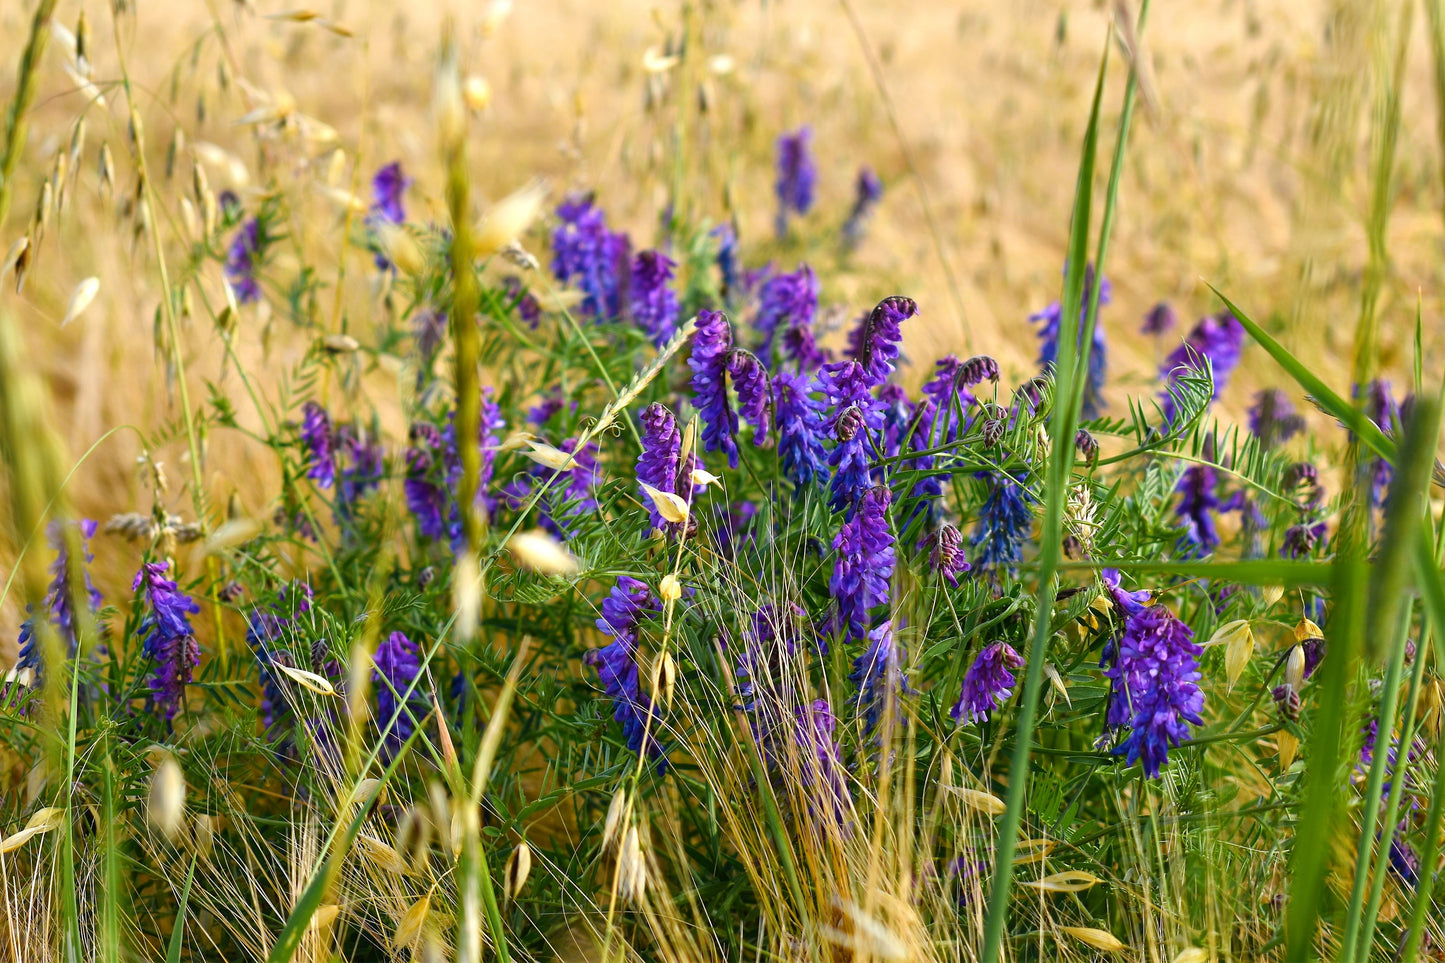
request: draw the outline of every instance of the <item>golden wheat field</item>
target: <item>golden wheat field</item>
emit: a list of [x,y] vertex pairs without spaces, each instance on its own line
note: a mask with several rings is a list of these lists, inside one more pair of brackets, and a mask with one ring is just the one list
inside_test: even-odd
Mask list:
[[[199,162],[217,190],[307,192],[307,185],[362,190],[370,169],[395,158],[416,174],[422,217],[441,216],[441,176],[430,109],[433,65],[443,17],[456,16],[466,70],[490,85],[490,102],[469,133],[475,187],[485,199],[541,177],[554,193],[597,189],[617,222],[645,236],[666,198],[658,167],[670,161],[671,117],[650,107],[649,85],[684,82],[644,64],[677,39],[687,17],[720,70],[697,80],[708,104],[701,142],[682,146],[698,204],[715,218],[735,211],[742,232],[784,264],[833,252],[774,246],[770,239],[772,142],[780,131],[810,123],[820,156],[820,201],[809,222],[842,222],[859,164],[875,166],[888,189],[871,238],[841,271],[825,271],[824,304],[852,305],[901,291],[919,300],[924,321],[908,333],[906,352],[926,360],[946,351],[991,350],[1017,375],[1032,366],[1035,337],[1026,317],[1057,296],[1078,150],[1110,11],[1104,2],[937,3],[457,4],[338,3],[305,11],[288,3],[137,2],[116,18],[106,4],[60,3],[4,236],[7,248],[33,221],[40,190],[85,117],[84,143],[21,293],[3,290],[44,380],[71,459],[90,452],[68,486],[82,514],[130,510],[138,487],[136,438],[116,426],[152,426],[179,417],[174,373],[158,360],[155,336],[160,285],[150,244],[124,215],[137,186],[117,49],[124,52],[152,175],[163,192],[179,192]],[[1218,309],[1210,283],[1261,318],[1272,318],[1291,348],[1343,379],[1364,271],[1373,109],[1370,80],[1394,70],[1398,32],[1408,31],[1398,168],[1388,230],[1388,272],[1379,309],[1383,366],[1403,372],[1418,296],[1423,302],[1426,352],[1440,350],[1445,208],[1428,24],[1399,3],[1225,2],[1157,6],[1141,40],[1151,81],[1127,159],[1113,247],[1114,303],[1103,312],[1119,393],[1143,381],[1167,347],[1136,333],[1143,314],[1165,298],[1186,318]],[[349,251],[304,333],[250,311],[238,318],[236,352],[280,369],[320,332],[367,329],[366,252]],[[214,498],[249,497],[247,479],[267,476],[269,461],[232,438],[210,438],[203,481]],[[211,378],[230,388],[212,318],[200,307],[181,330],[192,396]],[[10,97],[33,4],[13,2],[0,11],[0,96]],[[343,212],[319,191],[310,191],[294,242],[335,245]],[[1253,354],[1222,409],[1238,417],[1253,387],[1276,379],[1267,358]],[[82,10],[92,35],[94,88],[81,87],[67,67]],[[102,282],[95,302],[79,321],[61,326],[72,287],[90,275]],[[189,474],[181,445],[156,453],[179,485]],[[98,154],[106,143],[117,160],[113,187],[99,183]],[[0,637],[12,639],[20,614],[11,598],[0,611]],[[154,225],[164,236],[183,229],[174,212]],[[297,122],[271,130],[287,111]]]

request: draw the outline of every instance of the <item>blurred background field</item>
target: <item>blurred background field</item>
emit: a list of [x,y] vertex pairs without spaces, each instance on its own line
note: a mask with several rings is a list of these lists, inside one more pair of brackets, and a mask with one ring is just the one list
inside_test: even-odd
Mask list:
[[[469,152],[478,207],[540,177],[555,201],[571,190],[595,190],[611,220],[647,244],[672,184],[685,178],[699,218],[736,218],[745,246],[787,268],[804,259],[819,269],[825,305],[863,306],[894,292],[915,297],[923,312],[904,344],[919,373],[945,351],[993,353],[1011,382],[1034,368],[1036,338],[1027,316],[1058,296],[1080,140],[1111,9],[1096,2],[737,3],[487,4],[322,3],[310,12],[273,0],[134,0],[117,19],[107,3],[86,2],[94,88],[67,71],[82,3],[60,2],[2,246],[7,248],[31,226],[41,188],[85,115],[85,142],[18,295],[11,275],[0,295],[22,322],[31,361],[42,372],[72,462],[93,447],[67,487],[82,515],[146,509],[136,462],[142,443],[124,424],[148,431],[180,419],[175,378],[158,346],[159,271],[150,245],[127,215],[137,185],[117,46],[125,52],[149,166],[161,197],[181,197],[199,161],[215,189],[231,188],[251,200],[280,189],[301,200],[288,242],[331,270],[296,321],[249,305],[236,318],[234,349],[250,370],[281,374],[321,335],[345,331],[367,345],[376,303],[369,253],[354,244],[342,252],[337,189],[364,193],[372,170],[396,159],[417,179],[408,196],[413,219],[443,221],[442,181],[429,105],[441,20],[456,16],[466,72],[487,81],[491,102],[471,124]],[[1160,299],[1171,301],[1185,324],[1220,307],[1204,282],[1223,289],[1344,392],[1366,258],[1372,117],[1406,31],[1399,140],[1380,310],[1382,367],[1403,379],[1421,297],[1426,358],[1439,354],[1445,204],[1429,21],[1423,10],[1394,3],[1212,0],[1189,4],[1156,3],[1141,44],[1151,82],[1129,146],[1111,256],[1114,302],[1101,313],[1110,341],[1110,399],[1117,414],[1130,390],[1147,391],[1158,360],[1176,342],[1140,336],[1140,319]],[[810,124],[820,167],[819,203],[784,243],[772,240],[772,154],[776,136]],[[263,515],[276,466],[265,448],[220,430],[207,438],[203,479],[211,498]],[[182,335],[192,405],[205,404],[210,381],[227,394],[241,391],[212,318],[223,303],[219,265],[208,263]],[[843,261],[836,240],[862,164],[879,171],[887,192],[863,247]],[[0,4],[0,98],[9,103],[33,3]],[[358,362],[356,381],[326,387],[398,411],[399,371]],[[1221,400],[1220,415],[1240,419],[1252,389],[1280,380],[1257,349]],[[184,432],[160,450],[176,511],[189,512]],[[129,578],[130,559],[100,540],[98,581],[107,592]],[[89,275],[101,279],[99,298],[81,318],[61,327],[71,289]],[[174,272],[183,229],[173,205],[154,217]],[[684,36],[709,56],[690,72],[664,68]],[[11,644],[22,614],[13,592],[0,610],[0,638]],[[117,158],[113,191],[99,183],[102,144]],[[15,546],[0,544],[0,566],[10,571]],[[1110,71],[1113,104],[1126,70]],[[546,261],[540,230],[529,247]]]

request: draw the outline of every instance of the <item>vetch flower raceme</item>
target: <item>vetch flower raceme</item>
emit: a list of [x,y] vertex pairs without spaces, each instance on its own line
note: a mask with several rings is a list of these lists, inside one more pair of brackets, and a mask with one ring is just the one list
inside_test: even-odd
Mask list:
[[1172,424],[1178,413],[1174,398],[1169,390],[1189,373],[1201,371],[1203,363],[1207,359],[1213,374],[1214,388],[1211,400],[1217,400],[1241,360],[1245,332],[1241,324],[1228,311],[1201,319],[1184,342],[1167,357],[1160,370],[1166,389],[1160,396],[1159,403],[1166,422]]
[[1217,495],[1218,477],[1215,469],[1208,465],[1191,465],[1182,473],[1175,490],[1181,496],[1175,512],[1185,526],[1181,544],[1194,553],[1201,554],[1211,553],[1220,543],[1214,513],[1220,509],[1220,503]]
[[972,569],[963,550],[963,536],[959,529],[950,524],[944,524],[926,540],[926,547],[930,549],[929,560],[930,568],[952,587],[957,588],[959,584],[958,577]]
[[[682,438],[673,413],[660,403],[655,402],[644,410],[640,419],[643,428],[642,451],[637,460],[636,473],[639,482],[663,493],[675,493],[680,460]],[[650,505],[650,530],[666,530],[669,524],[644,489],[643,496]]]
[[597,670],[606,694],[615,704],[613,719],[622,724],[626,745],[632,751],[660,759],[659,769],[667,765],[658,737],[658,724],[653,716],[652,701],[641,691],[636,656],[637,640],[642,621],[660,610],[660,603],[645,583],[627,576],[620,576],[601,608],[601,616],[596,622],[598,629],[613,639],[608,645],[587,651],[583,661]]
[[738,451],[736,441],[738,418],[730,404],[727,393],[727,369],[733,345],[730,325],[723,313],[705,310],[699,313],[689,365],[693,372],[691,383],[694,405],[700,413],[703,424],[702,439],[706,451],[722,451],[726,456],[730,467],[736,469],[738,465]]
[[1166,334],[1174,329],[1177,325],[1177,311],[1166,301],[1161,301],[1152,308],[1145,316],[1140,330],[1140,334],[1157,336]]
[[1032,515],[1027,502],[1028,495],[1022,484],[1005,472],[988,472],[981,475],[988,484],[988,493],[982,506],[972,542],[975,560],[979,567],[987,569],[1015,568],[1022,559],[1024,543],[1032,531]]
[[829,456],[829,464],[834,470],[830,487],[830,511],[851,514],[855,505],[873,483],[870,473],[870,433],[883,431],[883,406],[871,393],[871,386],[862,365],[857,360],[826,364],[818,376],[832,412],[829,428],[838,442]]
[[826,356],[817,346],[813,327],[818,307],[819,283],[812,269],[806,264],[800,264],[794,273],[774,275],[760,285],[758,293],[759,309],[753,325],[763,337],[757,353],[764,365],[773,365],[776,360],[775,354],[780,353],[783,358],[796,364],[800,372],[813,370],[826,361]]
[[356,505],[365,494],[379,486],[384,476],[384,452],[374,433],[352,423],[339,426],[335,433],[337,447],[346,460],[338,471],[336,510],[339,519],[348,520],[354,513]]
[[239,227],[228,249],[224,269],[226,277],[239,302],[243,304],[260,300],[262,292],[257,275],[266,242],[258,218],[250,218]]
[[330,417],[324,408],[314,401],[308,401],[304,407],[300,436],[308,451],[308,463],[307,476],[313,480],[322,488],[329,488],[334,484],[336,469],[333,445],[333,429]]
[[1149,604],[1149,593],[1133,593],[1120,590],[1118,572],[1106,569],[1103,581],[1123,621],[1121,632],[1104,647],[1103,665],[1112,685],[1107,721],[1110,728],[1127,727],[1131,730],[1117,751],[1126,755],[1129,764],[1140,763],[1148,777],[1157,777],[1171,749],[1189,740],[1189,724],[1202,725],[1203,693],[1198,684],[1201,677],[1197,660],[1203,649],[1193,641],[1193,632],[1162,604]]
[[752,427],[754,444],[759,447],[765,442],[769,427],[771,397],[770,380],[766,369],[753,353],[740,349],[734,349],[728,360],[728,372],[736,389],[740,413]]
[[867,318],[853,347],[855,360],[861,364],[871,387],[882,385],[893,371],[900,354],[902,336],[901,323],[917,315],[918,309],[914,300],[905,297],[893,296],[881,300]]
[[818,173],[810,151],[811,129],[805,126],[793,132],[782,135],[777,141],[777,178],[775,184],[778,206],[775,227],[779,238],[786,237],[788,213],[806,214],[812,207]]
[[578,309],[584,315],[600,321],[619,317],[623,306],[623,284],[628,270],[630,243],[626,235],[609,231],[603,212],[595,206],[590,196],[573,196],[559,206],[556,213],[561,223],[554,231],[552,239],[553,256],[552,271],[559,281],[576,285],[585,295]]
[[1304,418],[1298,414],[1286,393],[1276,387],[1258,391],[1248,411],[1248,424],[1251,431],[1259,440],[1262,447],[1268,449],[1285,442],[1305,428]]
[[832,544],[837,556],[829,585],[830,592],[837,602],[839,625],[849,639],[860,640],[867,634],[872,610],[889,602],[891,579],[895,565],[894,538],[889,529],[888,516],[891,494],[887,487],[877,486],[867,490],[852,518],[845,522]]
[[784,475],[801,489],[828,475],[826,453],[823,442],[824,426],[823,402],[814,396],[815,382],[804,375],[782,371],[773,376],[776,427],[778,432],[778,450]]
[[671,259],[661,252],[650,250],[638,254],[632,264],[630,293],[632,317],[648,336],[654,345],[660,346],[667,342],[676,331],[679,309],[678,296],[671,288],[676,266]]
[[987,721],[990,713],[1003,705],[1012,694],[1016,681],[1013,671],[1024,667],[1024,659],[1006,642],[996,642],[985,647],[978,654],[965,675],[958,701],[949,714],[955,721],[965,724]]
[[417,683],[421,668],[418,646],[402,631],[396,631],[378,645],[373,661],[372,681],[377,693],[377,722],[383,739],[383,757],[389,762],[413,734],[420,720],[426,713],[426,700]]
[[[76,604],[82,602],[87,605],[93,617],[103,603],[103,598],[92,582],[89,572],[81,565],[82,585],[72,585],[70,557],[60,522],[52,522],[48,529],[47,536],[57,555],[50,567],[52,578],[45,597],[45,607],[68,656],[74,657],[79,645]],[[16,670],[30,670],[33,674],[32,685],[38,689],[44,677],[45,664],[34,634],[33,613],[20,627]],[[79,523],[80,546],[85,564],[93,562],[94,557],[87,544],[97,530],[96,522],[84,518]]]
[[[1102,389],[1107,370],[1107,343],[1101,318],[1096,318],[1089,361],[1088,376],[1084,391],[1081,415],[1086,419],[1096,417],[1102,405]],[[1041,342],[1038,363],[1046,373],[1057,364],[1059,341],[1062,329],[1062,304],[1056,300],[1042,311],[1030,316],[1030,322],[1043,322],[1037,334]],[[1095,277],[1093,266],[1087,265],[1078,326],[1079,351],[1082,347],[1088,310],[1092,296]],[[1112,286],[1106,277],[1100,280],[1099,309],[1109,304],[1112,299]]]
[[446,537],[447,494],[445,488],[435,479],[442,472],[437,468],[442,444],[440,432],[430,424],[420,422],[413,425],[410,433],[412,444],[405,454],[406,474],[403,487],[408,508],[416,520],[418,533],[428,539],[439,540]]
[[714,226],[709,235],[717,241],[717,249],[714,261],[718,270],[722,299],[724,303],[732,303],[737,295],[743,293],[740,288],[741,272],[738,241],[736,231],[731,223],[725,222]]
[[404,196],[406,190],[413,182],[412,178],[405,175],[399,161],[385,165],[377,170],[373,176],[371,184],[372,192],[371,214],[393,224],[400,224],[405,221]]
[[143,654],[155,664],[150,683],[150,700],[169,724],[181,707],[186,687],[192,682],[194,670],[199,663],[199,647],[188,617],[199,612],[199,606],[179,588],[176,582],[166,577],[170,562],[144,563],[133,582],[132,591],[144,591],[149,611],[139,628]]
[[902,646],[895,642],[891,620],[884,622],[867,635],[868,647],[853,663],[853,671],[847,678],[858,686],[858,693],[855,699],[855,710],[864,718],[865,732],[871,733],[876,729],[880,718],[894,706],[899,696],[908,692],[907,676],[901,670],[907,655]]
[[843,226],[842,233],[845,248],[850,250],[857,247],[863,238],[868,222],[883,193],[883,184],[871,167],[863,166],[859,170],[855,183],[855,198],[848,217]]

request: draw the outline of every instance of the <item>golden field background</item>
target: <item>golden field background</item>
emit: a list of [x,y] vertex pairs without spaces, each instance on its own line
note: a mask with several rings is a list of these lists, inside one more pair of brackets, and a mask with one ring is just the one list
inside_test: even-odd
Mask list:
[[[944,352],[995,354],[1011,380],[1032,372],[1036,338],[1026,317],[1057,297],[1081,136],[1113,6],[1045,0],[888,3],[854,0],[858,26],[880,65],[881,94],[846,5],[824,1],[715,4],[540,2],[522,4],[318,3],[308,21],[282,0],[131,0],[117,17],[108,3],[65,0],[55,20],[72,32],[84,6],[99,104],[69,75],[63,37],[49,45],[9,223],[0,226],[0,250],[27,231],[41,186],[85,111],[86,145],[20,294],[8,278],[0,307],[19,322],[72,462],[118,425],[150,432],[181,417],[154,330],[163,285],[151,246],[98,184],[98,150],[108,142],[117,159],[117,198],[135,191],[121,59],[142,120],[145,156],[163,205],[154,218],[171,270],[183,259],[178,204],[199,157],[214,188],[235,187],[250,203],[276,190],[299,212],[276,272],[294,272],[303,252],[327,286],[304,324],[247,307],[234,330],[238,358],[274,402],[282,376],[320,334],[345,330],[366,345],[380,311],[368,253],[344,244],[343,217],[318,189],[331,171],[364,196],[371,170],[395,158],[418,180],[407,197],[413,220],[443,221],[440,168],[429,104],[442,20],[454,16],[466,71],[491,84],[491,106],[471,119],[469,153],[478,208],[539,176],[557,199],[569,189],[595,189],[613,221],[649,245],[670,183],[684,183],[695,215],[738,217],[747,263],[811,261],[824,282],[824,303],[855,313],[892,292],[914,296],[924,313],[906,333],[905,350],[920,368]],[[1440,355],[1445,205],[1429,21],[1422,9],[1391,3],[1212,0],[1155,4],[1141,43],[1151,82],[1130,141],[1109,264],[1115,302],[1101,316],[1109,336],[1113,411],[1122,414],[1125,394],[1151,392],[1155,363],[1171,345],[1138,336],[1139,319],[1161,297],[1174,302],[1184,324],[1219,307],[1204,282],[1218,285],[1344,390],[1365,262],[1373,118],[1401,30],[1409,30],[1386,276],[1380,307],[1382,364],[1401,383],[1410,363],[1417,292],[1424,306],[1426,377]],[[66,487],[79,512],[95,518],[150,508],[149,491],[135,468],[142,437],[124,428],[102,440]],[[818,205],[784,246],[772,240],[772,142],[779,132],[811,123],[821,176]],[[202,479],[217,506],[235,494],[249,513],[268,518],[278,470],[263,447],[218,429],[208,437]],[[222,304],[219,266],[202,268],[182,351],[193,408],[205,403],[207,379],[238,400],[242,387],[207,311]],[[877,168],[888,189],[863,248],[843,264],[832,236],[846,214],[858,165]],[[381,364],[327,390],[334,405],[347,394],[380,409],[399,439],[402,383],[397,366]],[[0,3],[0,98],[9,104],[33,2]],[[1223,418],[1241,418],[1251,389],[1282,378],[1255,348],[1219,406]],[[135,568],[134,550],[104,536],[96,541],[101,586],[112,599]],[[191,517],[184,441],[155,449],[170,478],[170,508]],[[662,75],[644,71],[644,55],[686,35],[704,54]],[[1112,49],[1101,150],[1111,151],[1127,62]],[[71,289],[90,275],[101,278],[100,297],[76,322],[60,326]],[[13,589],[0,607],[0,639],[11,646],[22,612]],[[922,187],[940,231],[947,272],[930,235]],[[184,135],[171,179],[163,177],[176,128]],[[0,572],[10,573],[16,550],[0,538]],[[680,109],[689,117],[680,155],[674,133]],[[229,150],[239,163],[223,163],[201,142]],[[528,243],[545,260],[545,230]]]

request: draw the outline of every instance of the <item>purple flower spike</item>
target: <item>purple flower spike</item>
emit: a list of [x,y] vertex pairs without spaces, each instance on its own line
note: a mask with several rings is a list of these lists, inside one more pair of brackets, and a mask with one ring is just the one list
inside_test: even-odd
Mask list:
[[303,420],[300,431],[301,437],[309,452],[307,476],[323,488],[331,488],[335,479],[336,466],[333,445],[333,429],[330,417],[324,408],[314,401],[308,401],[303,409]]
[[769,374],[755,355],[744,350],[736,349],[730,355],[728,369],[736,389],[740,412],[752,427],[754,444],[759,447],[764,443],[769,429],[769,416],[771,397]]
[[1262,447],[1271,448],[1286,441],[1305,428],[1304,418],[1297,413],[1295,407],[1285,392],[1277,388],[1269,388],[1256,393],[1254,402],[1248,410],[1248,422],[1250,430],[1260,441]]
[[883,405],[870,393],[871,386],[862,365],[856,360],[825,365],[818,377],[833,413],[828,427],[839,442],[829,456],[829,463],[834,469],[830,490],[830,510],[847,512],[850,518],[854,506],[872,484],[870,472],[869,433],[883,431]]
[[[1107,344],[1102,320],[1096,317],[1089,362],[1088,376],[1080,414],[1086,419],[1096,417],[1102,405],[1101,393],[1107,370]],[[1038,313],[1030,316],[1030,322],[1043,322],[1038,333],[1040,341],[1039,366],[1047,372],[1057,364],[1059,343],[1062,327],[1062,304],[1056,301]],[[1095,282],[1094,265],[1087,265],[1079,318],[1079,349],[1083,347],[1084,328]],[[1099,309],[1107,305],[1112,301],[1112,286],[1106,277],[1099,281]]]
[[989,484],[989,492],[981,508],[972,543],[977,564],[984,569],[1014,569],[1022,560],[1024,543],[1032,531],[1032,515],[1027,502],[1027,494],[1022,484],[1004,472],[991,472],[984,475]]
[[199,664],[199,648],[188,616],[199,612],[199,606],[180,590],[176,582],[166,577],[169,562],[144,563],[133,582],[132,591],[144,591],[150,611],[140,625],[143,654],[156,664],[150,681],[151,699],[169,724],[182,704],[186,686],[191,683],[195,667]]
[[670,287],[675,273],[675,263],[659,251],[643,251],[634,259],[631,271],[631,315],[648,336],[654,345],[660,346],[667,342],[676,331],[679,309],[678,296]]
[[773,377],[773,387],[776,403],[776,419],[778,434],[778,449],[783,472],[799,489],[827,476],[826,454],[823,443],[824,426],[823,403],[813,395],[817,385],[806,376],[783,371]]
[[944,417],[936,417],[927,438],[930,446],[955,441],[960,431],[968,426],[968,410],[977,404],[977,399],[969,388],[986,380],[996,382],[1000,376],[997,360],[987,356],[976,356],[961,362],[951,353],[935,362],[935,374],[921,389],[923,394],[933,402],[936,413],[941,413]]
[[1203,693],[1198,684],[1201,677],[1197,660],[1203,649],[1193,642],[1193,632],[1162,604],[1148,604],[1147,593],[1131,593],[1120,590],[1118,572],[1106,569],[1103,579],[1124,621],[1121,633],[1104,647],[1105,674],[1113,685],[1107,720],[1110,727],[1128,726],[1131,731],[1117,751],[1127,756],[1128,764],[1140,763],[1149,778],[1157,777],[1170,749],[1189,741],[1189,724],[1202,725]]
[[1214,515],[1221,506],[1217,495],[1218,477],[1216,470],[1209,465],[1192,465],[1183,472],[1175,489],[1181,497],[1175,512],[1184,524],[1183,544],[1197,554],[1209,554],[1218,546],[1220,541]]
[[622,288],[628,271],[630,243],[626,235],[609,231],[603,212],[595,206],[590,196],[572,196],[559,206],[556,213],[561,223],[554,231],[552,240],[553,254],[552,269],[558,280],[577,285],[585,295],[578,312],[595,320],[609,320],[620,316],[624,301]]
[[852,518],[844,523],[833,542],[837,556],[830,582],[830,591],[838,604],[840,624],[849,639],[861,640],[867,632],[869,614],[874,608],[887,604],[895,561],[893,536],[889,530],[888,513],[891,497],[889,489],[879,486],[868,490]]
[[[82,586],[73,587],[71,582],[69,553],[60,522],[52,522],[46,535],[58,555],[50,567],[52,578],[45,599],[45,605],[69,656],[74,656],[79,646],[75,605],[83,601],[94,615],[101,607],[103,598],[92,582],[89,572],[82,566]],[[33,615],[22,623],[18,642],[19,648],[16,669],[33,671],[33,686],[39,687],[44,677],[45,665],[35,637]],[[86,564],[94,561],[88,543],[98,529],[96,523],[88,518],[79,522],[82,556]]]
[[727,365],[732,349],[732,333],[726,316],[720,312],[702,311],[698,316],[694,341],[689,365],[693,372],[691,383],[694,405],[700,413],[704,426],[702,435],[705,451],[724,451],[731,468],[737,469],[738,457],[736,438],[738,430],[738,416],[729,404],[726,381]]
[[901,669],[907,656],[902,646],[894,642],[892,621],[886,621],[867,635],[869,646],[854,662],[853,671],[848,678],[859,687],[856,708],[865,721],[865,731],[871,733],[876,729],[879,719],[890,706],[895,704],[899,696],[909,691],[906,676]]
[[1016,681],[1013,671],[1023,667],[1025,663],[1023,658],[1006,642],[996,642],[981,650],[964,676],[959,699],[949,714],[956,721],[965,724],[987,721],[990,713],[1003,705],[1012,694]]
[[[672,412],[660,403],[654,402],[645,409],[640,418],[643,428],[642,451],[637,461],[636,473],[639,482],[647,484],[661,492],[676,493],[676,481],[679,469],[681,445],[681,435]],[[668,524],[644,490],[643,497],[650,506],[650,530],[667,529]]]
[[1167,390],[1188,373],[1201,370],[1204,359],[1209,361],[1213,373],[1214,389],[1212,400],[1216,400],[1227,385],[1242,356],[1245,332],[1242,326],[1232,314],[1224,312],[1200,320],[1185,341],[1166,358],[1160,373],[1166,384],[1166,391],[1162,394],[1159,402],[1167,423],[1172,423],[1177,414],[1175,402]]
[[845,248],[850,250],[857,247],[864,235],[868,221],[883,194],[883,184],[871,167],[863,166],[859,170],[855,185],[855,199],[848,217],[843,226],[842,231]]
[[608,645],[587,651],[583,661],[596,668],[606,694],[615,704],[613,719],[622,724],[627,746],[633,752],[647,752],[649,756],[661,759],[660,768],[666,764],[658,738],[658,722],[649,720],[653,713],[650,699],[641,691],[635,652],[642,620],[660,610],[660,603],[644,582],[622,575],[608,597],[603,602],[597,628],[613,640]]
[[240,304],[251,303],[260,300],[262,293],[257,274],[265,240],[262,236],[259,219],[251,218],[242,224],[236,233],[228,249],[224,272]]
[[404,198],[405,191],[414,181],[404,174],[400,162],[393,162],[378,169],[372,180],[372,213],[393,224],[400,224],[405,221]]
[[734,226],[730,223],[724,222],[714,227],[709,235],[717,241],[715,260],[719,275],[722,300],[726,303],[732,302],[734,295],[740,293],[741,268],[737,235]]
[[1156,336],[1166,334],[1176,328],[1178,322],[1176,310],[1166,301],[1161,301],[1152,308],[1145,316],[1140,330],[1141,334]]
[[893,371],[900,354],[902,336],[901,323],[917,315],[918,309],[914,300],[905,297],[895,296],[883,299],[873,310],[864,325],[857,345],[855,359],[861,363],[871,386],[882,385]]
[[408,508],[416,519],[418,533],[425,538],[439,540],[447,536],[445,518],[447,507],[446,489],[438,482],[437,476],[441,474],[438,464],[442,439],[435,427],[422,421],[413,425],[411,431],[412,446],[406,451],[406,474],[403,487]]
[[788,213],[806,214],[813,204],[817,177],[817,170],[810,151],[811,129],[805,126],[796,131],[781,136],[777,143],[777,178],[775,187],[778,203],[776,230],[780,238],[786,236]]
[[[1388,437],[1398,433],[1401,423],[1400,407],[1394,398],[1389,380],[1376,378],[1365,389],[1365,413]],[[1379,457],[1370,462],[1371,482],[1371,507],[1378,507],[1383,505],[1393,473],[1390,463]]]
[[757,353],[765,365],[773,365],[775,343],[781,341],[781,353],[784,358],[797,364],[800,371],[814,370],[826,361],[826,356],[817,346],[813,328],[818,306],[819,284],[813,270],[806,264],[800,264],[795,273],[774,275],[762,283],[758,291],[759,307],[754,325],[764,338]]
[[926,540],[926,545],[930,550],[929,562],[931,568],[953,588],[957,588],[959,584],[958,577],[972,570],[963,550],[963,537],[959,529],[950,524],[944,524]]
[[383,757],[389,762],[414,733],[420,718],[426,714],[425,700],[419,686],[413,687],[421,671],[418,647],[403,632],[395,631],[377,647],[371,679],[377,694],[377,721],[383,738]]
[[384,450],[374,434],[354,424],[340,426],[336,433],[338,447],[346,459],[346,464],[338,473],[337,502],[336,509],[340,519],[349,519],[353,514],[356,506],[365,494],[379,486],[384,476]]

